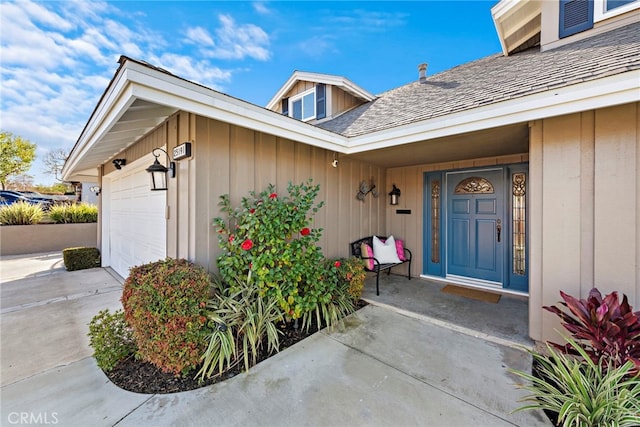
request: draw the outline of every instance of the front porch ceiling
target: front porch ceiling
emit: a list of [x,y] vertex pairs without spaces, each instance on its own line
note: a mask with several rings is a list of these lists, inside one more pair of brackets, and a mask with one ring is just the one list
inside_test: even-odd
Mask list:
[[[97,177],[97,170],[95,166],[106,163],[123,150],[134,143],[143,136],[152,130],[178,110],[174,108],[160,105],[140,99],[135,99],[131,104],[100,139],[99,144],[95,144],[77,164],[74,170],[84,170],[85,175],[88,170],[93,170]],[[69,179],[73,179],[72,175]]]
[[352,158],[387,168],[419,165],[505,155],[524,153],[528,152],[529,136],[528,123],[514,125],[463,134],[424,141],[349,155]]

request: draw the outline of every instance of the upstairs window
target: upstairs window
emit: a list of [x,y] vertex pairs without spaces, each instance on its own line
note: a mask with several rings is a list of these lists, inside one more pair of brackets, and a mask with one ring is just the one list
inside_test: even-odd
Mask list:
[[640,8],[640,0],[594,0],[594,22],[598,22],[602,20],[608,19],[628,12]]
[[315,118],[315,88],[289,99],[290,106],[289,110],[293,118],[304,121],[310,120]]
[[302,121],[308,121],[314,119],[321,119],[326,117],[326,86],[323,84],[317,84],[314,88],[297,95],[282,100],[282,114],[289,116]]
[[607,0],[605,1],[606,7],[605,5],[605,10],[608,11],[621,7],[627,4],[632,3],[637,0]]

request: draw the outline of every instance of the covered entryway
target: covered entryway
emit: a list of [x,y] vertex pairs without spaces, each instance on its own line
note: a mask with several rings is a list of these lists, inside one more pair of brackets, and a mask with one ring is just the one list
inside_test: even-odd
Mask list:
[[424,232],[425,275],[440,277],[452,282],[524,294],[528,292],[527,230],[526,202],[527,164],[518,164],[472,169],[425,173],[425,210]]
[[109,266],[124,278],[128,276],[130,267],[166,258],[166,191],[150,191],[149,175],[145,170],[154,160],[153,155],[148,155],[130,164],[128,164],[103,178],[103,198],[104,208],[102,249],[103,265]]

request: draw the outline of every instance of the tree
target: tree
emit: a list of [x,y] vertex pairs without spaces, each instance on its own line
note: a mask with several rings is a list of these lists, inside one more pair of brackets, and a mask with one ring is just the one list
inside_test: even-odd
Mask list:
[[53,175],[56,180],[62,182],[62,170],[68,155],[64,149],[56,149],[48,151],[43,159],[44,166],[43,172],[50,175]]
[[27,140],[3,130],[0,133],[0,183],[3,189],[5,189],[5,185],[9,177],[19,175],[25,173],[30,167],[35,158],[36,144],[32,143]]
[[9,179],[6,183],[8,187],[22,191],[30,190],[33,186],[33,176],[26,174],[21,174],[14,177],[15,178]]

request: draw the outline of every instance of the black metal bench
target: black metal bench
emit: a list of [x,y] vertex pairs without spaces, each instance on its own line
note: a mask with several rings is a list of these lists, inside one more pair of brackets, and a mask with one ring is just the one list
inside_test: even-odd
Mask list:
[[[411,264],[412,254],[410,250],[405,247],[404,250],[406,260],[399,263],[382,264],[374,257],[363,256],[361,249],[362,242],[373,248],[373,236],[369,236],[350,243],[351,255],[358,257],[364,260],[373,259],[373,269],[370,269],[365,266],[365,270],[376,273],[376,295],[379,295],[379,278],[380,272],[386,270],[388,275],[390,274],[392,268],[396,266],[408,263],[408,271],[407,278],[411,280]],[[386,240],[386,237],[378,236],[379,239]]]

